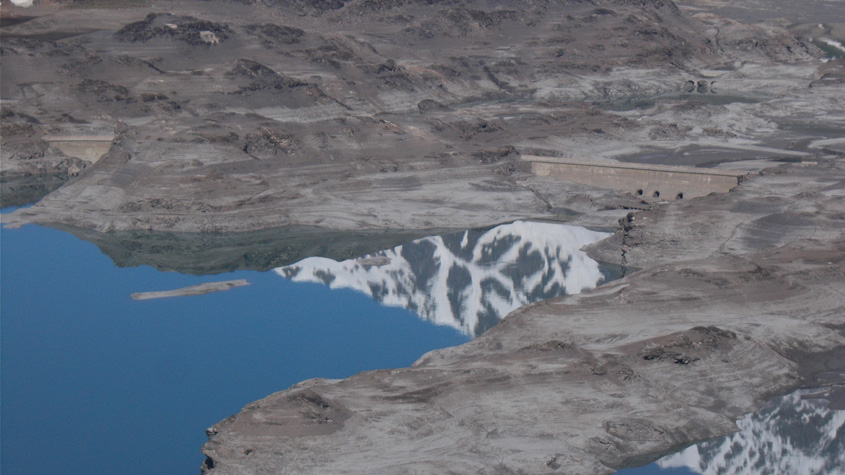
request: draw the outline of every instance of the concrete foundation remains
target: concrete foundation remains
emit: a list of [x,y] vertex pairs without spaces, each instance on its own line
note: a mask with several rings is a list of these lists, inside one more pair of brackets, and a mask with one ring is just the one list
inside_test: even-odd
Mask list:
[[597,163],[561,158],[524,155],[521,160],[531,162],[531,171],[538,176],[549,176],[577,183],[629,192],[647,199],[664,199],[669,200],[690,198],[708,195],[713,192],[727,192],[736,187],[746,176],[748,172],[669,166],[622,163]]
[[68,136],[48,135],[43,137],[43,140],[55,146],[66,155],[79,158],[88,162],[95,163],[104,155],[108,152],[112,144],[114,137],[111,135],[80,135]]

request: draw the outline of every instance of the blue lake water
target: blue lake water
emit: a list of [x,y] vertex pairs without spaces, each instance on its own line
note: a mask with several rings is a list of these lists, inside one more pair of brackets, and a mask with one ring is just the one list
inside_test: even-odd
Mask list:
[[[367,369],[407,366],[431,349],[454,346],[470,338],[452,328],[423,321],[405,309],[381,306],[365,295],[349,290],[332,290],[320,284],[293,283],[272,272],[240,272],[202,277],[160,272],[148,267],[118,268],[93,245],[60,231],[32,225],[0,231],[0,315],[2,330],[0,373],[2,450],[0,470],[4,475],[74,473],[197,473],[203,458],[199,449],[206,439],[204,428],[240,410],[246,404],[311,377],[342,378]],[[173,289],[204,282],[247,278],[253,285],[208,295],[143,301],[130,300],[132,292]]]
[[[606,277],[598,264],[577,249],[606,235],[572,226],[520,222],[495,228],[425,238],[360,259],[338,262],[323,258],[312,258],[268,272],[241,271],[204,277],[162,272],[147,266],[119,268],[94,245],[61,231],[32,225],[0,231],[0,353],[2,455],[0,470],[3,474],[102,473],[196,473],[203,459],[200,450],[208,426],[240,410],[244,405],[310,377],[343,378],[364,370],[407,366],[429,350],[461,344],[495,324],[511,310],[532,301],[594,287]],[[131,293],[175,289],[205,282],[246,278],[252,285],[207,295],[133,301]]]

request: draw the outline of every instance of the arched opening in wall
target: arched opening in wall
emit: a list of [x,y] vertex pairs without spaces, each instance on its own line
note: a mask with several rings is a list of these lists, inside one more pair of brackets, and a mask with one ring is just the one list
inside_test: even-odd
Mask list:
[[679,192],[676,196],[677,201],[678,200],[680,200],[684,199],[684,195],[683,192]]
[[656,190],[655,192],[654,190],[653,197],[655,198],[659,198],[660,196],[660,192]]
[[642,196],[644,192],[642,189],[638,189],[636,192],[636,193],[638,196]]

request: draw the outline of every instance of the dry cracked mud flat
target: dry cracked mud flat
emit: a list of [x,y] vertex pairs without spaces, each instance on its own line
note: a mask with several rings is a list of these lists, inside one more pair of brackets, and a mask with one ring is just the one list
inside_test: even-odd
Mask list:
[[[439,0],[37,1],[30,8],[2,4],[0,107],[2,206],[36,203],[3,218],[7,226],[38,223],[65,229],[95,243],[118,263],[200,273],[272,268],[312,254],[349,258],[437,231],[480,227],[532,217],[616,231],[588,251],[598,259],[627,267],[627,276],[586,293],[525,306],[467,345],[430,352],[409,368],[366,372],[344,380],[310,380],[246,406],[243,411],[209,428],[204,470],[211,473],[602,473],[648,461],[702,439],[736,430],[735,420],[770,398],[801,386],[842,385],[845,360],[845,65],[845,1],[800,2],[683,0],[501,1]],[[743,172],[735,189],[698,196],[656,196],[636,173],[625,183],[534,175],[528,157],[584,161],[617,171],[629,163]]]

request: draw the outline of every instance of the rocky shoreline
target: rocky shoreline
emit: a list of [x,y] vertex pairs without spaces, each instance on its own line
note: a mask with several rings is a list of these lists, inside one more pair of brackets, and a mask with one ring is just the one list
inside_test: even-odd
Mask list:
[[[615,231],[614,235],[588,249],[593,258],[637,271],[588,293],[525,306],[471,343],[426,354],[411,368],[366,372],[341,381],[310,380],[263,399],[209,429],[204,471],[211,473],[606,473],[650,460],[703,438],[731,432],[738,417],[757,408],[766,398],[812,383],[842,384],[845,316],[845,170],[844,61],[835,44],[845,41],[843,6],[817,1],[765,10],[755,3],[700,0],[487,2],[480,0],[402,1],[54,1],[2,8],[0,178],[3,205],[38,203],[2,217],[7,227],[35,223],[55,226],[94,242],[120,265],[147,264],[194,274],[246,268],[267,269],[311,254],[351,258],[436,231],[486,227],[519,219],[550,220]],[[694,198],[637,195],[637,183],[609,189],[531,173],[526,155],[610,164],[624,162],[744,171],[748,177],[733,191]],[[115,137],[103,157],[67,156],[54,140],[84,137]]]
[[[203,451],[208,457],[204,470],[210,473],[451,473],[610,473],[623,467],[646,463],[695,441],[733,432],[735,420],[757,408],[768,398],[802,386],[845,383],[842,283],[845,279],[842,165],[834,160],[810,166],[788,165],[751,179],[738,190],[632,214],[623,230],[591,249],[595,257],[620,259],[620,239],[625,243],[627,261],[644,269],[584,294],[545,301],[514,311],[500,324],[468,344],[427,353],[410,368],[367,372],[340,381],[310,380],[246,406],[243,411],[211,427]],[[818,209],[808,221],[782,218],[809,205]]]

